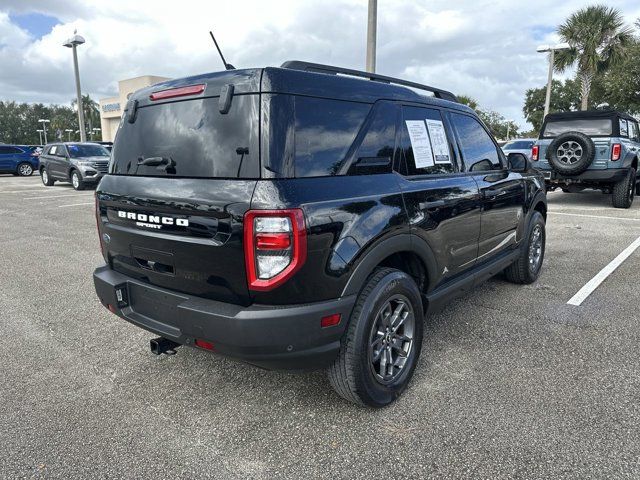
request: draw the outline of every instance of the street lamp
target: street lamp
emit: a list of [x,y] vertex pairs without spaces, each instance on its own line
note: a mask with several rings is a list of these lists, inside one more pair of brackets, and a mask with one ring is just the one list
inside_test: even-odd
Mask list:
[[367,37],[366,64],[366,72],[375,73],[376,67],[376,54],[377,32],[377,0],[369,0],[368,7]]
[[72,49],[73,55],[75,79],[77,95],[78,115],[80,135],[81,142],[86,142],[86,137],[84,119],[82,104],[82,100],[77,55],[77,46],[85,43],[85,39],[81,36],[77,34],[77,30],[75,30],[73,36],[66,41],[63,45],[64,46]]
[[41,129],[37,129],[37,131],[39,134],[40,145],[43,145],[42,136],[43,130]]
[[71,139],[71,133],[74,131],[71,129],[65,129],[66,133],[67,132],[68,136],[68,140],[70,143]]
[[39,119],[38,122],[41,122],[43,125],[44,140],[44,144],[47,144],[47,137],[46,124],[51,122],[47,119]]
[[550,106],[551,89],[552,83],[554,60],[555,52],[558,51],[568,50],[572,48],[569,43],[561,43],[554,45],[542,45],[537,48],[537,52],[542,53],[550,53],[549,58],[549,63],[548,78],[544,111],[543,120],[548,115]]

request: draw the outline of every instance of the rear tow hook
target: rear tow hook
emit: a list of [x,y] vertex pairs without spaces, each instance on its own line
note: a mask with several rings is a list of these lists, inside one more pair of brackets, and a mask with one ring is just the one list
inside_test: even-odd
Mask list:
[[181,344],[175,342],[170,340],[163,337],[160,337],[150,340],[150,344],[151,352],[156,355],[166,354],[167,355],[174,355],[177,353],[176,350]]

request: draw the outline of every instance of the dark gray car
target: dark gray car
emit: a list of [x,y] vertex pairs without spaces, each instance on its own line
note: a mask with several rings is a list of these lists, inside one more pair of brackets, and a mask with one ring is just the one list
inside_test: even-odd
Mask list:
[[43,183],[47,186],[53,186],[55,181],[61,181],[70,182],[76,190],[82,190],[88,185],[95,185],[107,171],[111,153],[104,146],[94,143],[57,143],[47,145],[40,156],[40,172]]

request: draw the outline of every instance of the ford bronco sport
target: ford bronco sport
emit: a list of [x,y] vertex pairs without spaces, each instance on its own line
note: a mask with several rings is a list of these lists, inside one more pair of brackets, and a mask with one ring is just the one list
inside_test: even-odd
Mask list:
[[612,194],[613,207],[622,208],[629,208],[632,204],[636,193],[640,191],[638,172],[638,160],[640,156],[640,133],[637,120],[626,114],[610,110],[597,110],[548,114],[546,117],[538,140],[532,149],[532,157],[535,166],[543,172],[549,189],[561,188],[565,192],[578,192],[586,188],[600,189],[607,194]]
[[93,273],[97,294],[104,307],[126,320],[160,336],[150,342],[154,353],[174,353],[179,344],[198,347],[269,369],[328,369],[329,381],[340,395],[353,402],[378,407],[391,403],[407,386],[418,360],[422,343],[424,317],[454,296],[503,271],[515,283],[531,283],[537,279],[544,258],[546,202],[543,178],[520,153],[508,161],[475,113],[443,90],[379,75],[295,61],[276,68],[233,70],[170,81],[140,90],[130,98],[114,144],[109,172],[96,190],[96,214],[104,264]]

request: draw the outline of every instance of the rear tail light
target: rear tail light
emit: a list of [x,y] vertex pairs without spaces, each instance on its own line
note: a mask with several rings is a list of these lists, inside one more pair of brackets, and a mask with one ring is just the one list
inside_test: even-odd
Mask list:
[[207,350],[213,351],[215,348],[214,344],[210,342],[200,339],[195,339],[195,345],[200,348]]
[[534,145],[532,148],[532,160],[534,161],[538,161],[539,159],[539,147],[538,145]]
[[612,161],[616,161],[620,159],[621,155],[621,144],[617,143],[612,145],[611,155],[611,159]]
[[205,89],[205,84],[200,84],[196,85],[192,85],[183,87],[174,88],[153,92],[150,96],[150,100],[154,101],[172,98],[185,96],[196,95],[203,93]]
[[288,279],[302,266],[306,259],[307,246],[306,241],[306,229],[303,212],[299,209],[290,209],[286,210],[254,210],[246,213],[244,219],[244,246],[247,277],[250,289],[260,291],[270,290],[280,285]]

